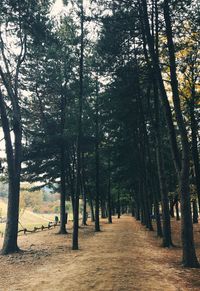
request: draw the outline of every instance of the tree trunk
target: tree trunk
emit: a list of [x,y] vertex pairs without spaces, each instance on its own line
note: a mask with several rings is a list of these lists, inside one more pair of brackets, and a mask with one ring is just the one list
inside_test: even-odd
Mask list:
[[159,202],[158,204],[157,198],[154,205],[155,209],[156,222],[157,228],[157,236],[162,238],[163,236],[163,232],[161,222],[159,207]]
[[7,217],[5,233],[3,245],[1,252],[1,254],[5,255],[8,254],[18,252],[19,250],[17,243],[18,231],[18,227],[19,207],[19,183],[17,187],[14,176],[11,177],[13,178],[9,177],[9,185],[8,200],[7,213]]
[[[153,228],[152,222],[151,211],[152,206],[150,200],[149,193],[147,192],[146,202],[147,204],[147,228],[151,231],[155,230]],[[148,191],[147,189],[146,191]]]
[[196,199],[193,199],[192,202],[193,216],[193,224],[199,223],[198,222],[198,210],[197,203]]
[[141,212],[139,207],[137,204],[136,213],[136,220],[139,221],[141,220],[141,216],[140,212]]
[[193,80],[191,96],[191,100],[189,105],[190,111],[191,132],[192,142],[192,153],[194,164],[195,172],[195,176],[197,192],[199,208],[200,211],[200,164],[199,159],[198,142],[197,140],[198,128],[194,110],[195,110],[195,101],[196,97],[195,90],[195,85]]
[[2,92],[0,90],[0,111],[2,124],[4,135],[6,147],[6,151],[8,167],[8,178],[9,186],[8,197],[7,216],[6,227],[3,245],[1,253],[6,254],[13,253],[19,251],[18,244],[17,246],[18,228],[19,206],[20,181],[21,165],[21,148],[22,132],[21,123],[20,110],[14,119],[14,128],[15,144],[14,153],[13,150],[10,133],[9,122],[7,117],[5,104],[3,98]]
[[83,206],[82,221],[82,225],[85,225],[86,227],[87,223],[87,205],[86,194],[84,190],[84,188],[82,192],[83,198]]
[[180,180],[181,202],[181,233],[183,248],[183,265],[186,267],[199,267],[199,265],[197,259],[194,245],[193,232],[192,217],[190,203],[189,187],[188,180],[189,173],[187,165],[182,169]]
[[118,219],[119,219],[121,215],[121,211],[120,207],[121,209],[120,202],[120,192],[118,189],[117,202],[117,209]]
[[82,181],[81,185],[83,201],[83,205],[82,220],[82,225],[87,225],[87,197],[86,195],[87,191],[85,179],[86,179],[85,176],[85,162],[84,153],[82,153]]
[[91,221],[94,222],[95,220],[95,216],[94,212],[93,201],[90,193],[89,196],[89,201],[91,212]]
[[139,190],[140,204],[141,224],[144,225],[145,225],[146,221],[145,220],[144,205],[143,191],[142,187],[143,189],[142,184],[141,178],[140,176],[139,186]]
[[134,201],[132,201],[131,208],[131,213],[132,217],[135,217],[136,212],[135,209],[135,205]]
[[62,145],[61,148],[60,160],[61,178],[61,186],[60,203],[60,227],[59,234],[65,234],[67,233],[66,228],[66,210],[65,206],[66,198],[66,176],[65,169],[66,165],[65,152],[64,145]]
[[[164,173],[163,159],[163,155],[161,151],[161,145],[159,131],[160,133],[160,129],[161,128],[157,128],[157,138],[156,136],[157,143],[156,156],[158,172],[160,189],[162,206],[163,227],[163,247],[169,247],[173,245],[171,235],[171,224],[170,220],[169,203],[168,195],[167,191],[165,178]],[[158,111],[157,114],[158,116]],[[159,127],[159,123],[158,126]]]
[[99,103],[98,97],[99,99],[98,92],[98,77],[96,80],[96,106],[95,125],[95,135],[96,139],[95,146],[95,157],[96,175],[96,190],[95,209],[95,231],[98,232],[100,231],[99,214],[99,198],[100,194],[99,179],[99,106],[98,101]]
[[170,197],[169,201],[170,203],[170,215],[173,219],[175,217],[174,210],[174,204],[173,197]]
[[79,104],[78,123],[78,127],[77,148],[77,174],[76,187],[76,191],[74,205],[74,213],[73,226],[73,230],[72,249],[74,250],[78,250],[78,240],[79,218],[79,201],[81,186],[81,152],[82,130],[82,123],[83,101],[83,74],[84,44],[84,15],[83,4],[83,0],[81,0],[80,3],[81,33],[81,38],[80,59],[80,63],[79,82],[80,90],[79,95],[79,99],[78,106]]
[[104,219],[108,217],[107,212],[106,202],[105,201],[103,196],[101,195],[100,203],[101,207],[101,218]]
[[152,192],[153,192],[152,196],[154,199],[154,215],[156,220],[157,236],[162,238],[163,237],[163,233],[161,220],[160,209],[159,201],[160,195],[159,183],[157,182],[158,176],[157,172],[156,171],[156,175],[153,173],[151,173],[152,177],[154,177],[154,179],[152,179]]
[[108,176],[109,174],[108,181],[108,205],[107,203],[108,207],[108,222],[111,223],[112,223],[112,216],[111,201],[111,172],[110,161],[110,157],[109,155],[108,168],[109,173]]
[[78,250],[78,237],[79,221],[79,198],[78,200],[76,196],[75,201],[74,209],[73,226],[73,235],[72,246],[72,250]]

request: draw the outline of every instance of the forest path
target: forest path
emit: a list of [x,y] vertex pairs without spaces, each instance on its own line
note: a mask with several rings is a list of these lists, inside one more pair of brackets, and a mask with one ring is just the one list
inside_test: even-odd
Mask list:
[[179,276],[176,269],[170,266],[166,263],[162,263],[163,257],[163,253],[162,248],[152,245],[148,238],[148,233],[132,218],[128,216],[123,216],[120,220],[115,219],[113,224],[103,224],[103,231],[87,238],[85,237],[80,241],[81,251],[71,252],[65,252],[52,256],[43,266],[39,266],[34,272],[27,270],[26,278],[22,279],[16,286],[17,287],[9,290],[31,290],[35,291],[50,290],[91,291],[89,290],[100,291],[110,291],[159,290],[188,290],[181,286],[182,280]]

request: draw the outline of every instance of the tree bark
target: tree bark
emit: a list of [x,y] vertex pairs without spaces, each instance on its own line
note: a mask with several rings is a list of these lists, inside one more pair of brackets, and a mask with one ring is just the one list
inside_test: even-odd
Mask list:
[[83,206],[82,221],[82,225],[85,225],[86,227],[87,223],[87,206],[86,193],[84,188],[84,186],[82,190],[83,202]]
[[61,189],[60,196],[60,227],[59,234],[65,234],[67,233],[66,228],[66,211],[65,207],[66,195],[66,160],[65,147],[63,135],[64,135],[65,119],[66,98],[66,97],[67,96],[62,95],[61,98],[61,125],[60,123],[62,142],[61,140],[60,153],[60,185]]
[[85,173],[85,160],[84,153],[82,153],[82,185],[81,189],[82,188],[83,204],[82,222],[82,225],[87,225],[87,193],[86,195],[87,191],[86,183],[85,178],[86,180]]
[[83,0],[81,0],[80,3],[80,16],[81,28],[80,57],[80,62],[79,83],[79,88],[80,90],[79,95],[79,99],[78,106],[79,104],[78,123],[78,127],[77,148],[77,172],[76,187],[76,191],[74,205],[74,210],[73,229],[72,250],[78,250],[78,240],[79,218],[79,201],[81,186],[81,152],[82,130],[82,124],[83,102],[83,74],[84,46],[84,17]]
[[169,203],[168,195],[165,178],[165,174],[163,156],[162,150],[161,135],[159,112],[158,93],[156,84],[154,84],[154,97],[155,111],[156,129],[155,127],[156,135],[156,157],[158,173],[160,189],[162,204],[163,229],[163,247],[169,247],[173,245],[171,235],[171,224],[170,220]]
[[111,174],[110,159],[110,155],[109,153],[108,169],[108,193],[107,197],[108,201],[108,223],[112,223],[112,216],[111,201]]
[[163,236],[163,232],[162,228],[160,215],[159,204],[157,200],[156,198],[154,206],[155,208],[156,221],[157,227],[157,236],[162,238]]
[[4,135],[6,147],[6,151],[8,167],[8,177],[9,187],[8,196],[7,217],[5,235],[2,249],[1,254],[7,254],[12,253],[20,251],[17,244],[18,230],[19,205],[20,182],[21,164],[21,143],[22,135],[21,122],[20,111],[14,116],[17,116],[17,119],[14,119],[14,125],[15,145],[14,152],[13,150],[10,133],[9,123],[6,111],[6,108],[1,90],[0,93],[0,111],[2,124]]
[[197,192],[199,208],[200,211],[200,163],[199,158],[198,143],[197,139],[198,131],[197,121],[195,117],[195,101],[196,97],[195,88],[195,83],[193,79],[192,81],[191,100],[189,104],[190,114],[191,131],[192,143],[192,153],[194,164],[195,172],[195,176]]
[[192,202],[193,216],[193,224],[199,223],[198,222],[198,210],[197,203],[196,199],[193,199]]
[[93,201],[90,193],[89,196],[89,200],[91,212],[91,221],[94,222],[95,220],[95,214],[94,212]]
[[120,192],[118,188],[117,202],[117,209],[118,219],[119,219],[121,215],[121,211],[120,200]]
[[60,203],[60,227],[59,234],[65,234],[67,233],[66,228],[66,210],[65,206],[66,196],[66,176],[65,169],[66,165],[65,152],[64,145],[61,145],[60,163],[61,177],[61,186]]
[[108,217],[107,213],[108,211],[107,210],[105,198],[104,198],[102,194],[100,198],[101,212],[101,218],[104,219]]
[[99,175],[99,103],[98,80],[98,76],[96,79],[96,106],[95,111],[96,109],[95,116],[95,139],[96,137],[95,146],[95,157],[96,175],[96,187],[95,212],[95,231],[98,232],[100,231],[99,214],[99,199],[100,194]]

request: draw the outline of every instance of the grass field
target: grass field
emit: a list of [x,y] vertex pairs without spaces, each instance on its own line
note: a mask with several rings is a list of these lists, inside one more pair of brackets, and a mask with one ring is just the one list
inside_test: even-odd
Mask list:
[[[27,229],[31,230],[35,227],[41,227],[42,225],[47,226],[50,221],[54,221],[55,215],[58,215],[54,213],[48,214],[43,214],[35,213],[27,209],[28,210],[22,211],[20,212],[19,219],[19,229],[27,228]],[[5,200],[0,200],[0,207],[1,215],[2,217],[6,217],[6,215],[7,205]],[[0,223],[0,231],[1,233],[5,231],[5,223]]]

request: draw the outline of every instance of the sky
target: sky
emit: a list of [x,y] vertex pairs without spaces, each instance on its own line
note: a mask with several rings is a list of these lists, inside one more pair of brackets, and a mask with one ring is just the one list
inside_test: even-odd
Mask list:
[[63,1],[61,0],[56,0],[56,1],[51,10],[51,15],[53,16],[60,15],[58,14],[62,13],[64,7],[63,6]]
[[[52,6],[50,14],[53,16],[55,16],[59,15],[66,9],[63,4],[63,0],[56,0],[53,6]],[[88,12],[88,8],[91,6],[90,1],[91,0],[83,0],[83,4],[85,9],[86,9],[86,12]],[[70,3],[68,6],[71,7]]]

